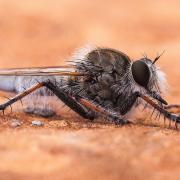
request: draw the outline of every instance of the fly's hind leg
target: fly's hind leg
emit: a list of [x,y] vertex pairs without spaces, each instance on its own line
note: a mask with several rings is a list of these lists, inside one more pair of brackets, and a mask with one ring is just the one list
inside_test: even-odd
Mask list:
[[42,87],[47,87],[49,89],[61,100],[69,107],[77,113],[83,117],[87,119],[93,120],[95,117],[95,113],[89,109],[80,104],[76,99],[70,96],[66,93],[61,90],[61,89],[56,87],[53,83],[42,82],[35,85],[30,88],[29,88],[23,92],[18,94],[12,98],[11,98],[6,102],[0,105],[0,110],[4,111],[7,107],[12,105],[14,103],[20,100],[31,93],[38,89]]
[[20,100],[31,93],[40,88],[44,86],[43,83],[39,83],[35,85],[30,88],[29,88],[23,92],[18,94],[12,98],[11,98],[7,101],[4,103],[0,105],[0,111],[1,109],[4,113],[4,111],[8,106],[10,106],[16,102]]

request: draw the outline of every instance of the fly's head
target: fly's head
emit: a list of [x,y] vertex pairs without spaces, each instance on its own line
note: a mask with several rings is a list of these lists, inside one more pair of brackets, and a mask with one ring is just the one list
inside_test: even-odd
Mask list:
[[164,104],[167,104],[167,102],[161,98],[160,94],[163,92],[166,86],[166,82],[165,75],[156,65],[157,60],[161,57],[159,56],[157,56],[154,60],[148,59],[150,58],[145,57],[133,62],[132,65],[131,69],[133,78],[136,83],[144,89],[146,93],[147,93],[152,97],[160,102]]

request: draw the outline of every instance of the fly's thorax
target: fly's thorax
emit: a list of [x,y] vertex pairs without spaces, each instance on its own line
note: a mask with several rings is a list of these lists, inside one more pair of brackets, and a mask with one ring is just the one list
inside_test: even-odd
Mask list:
[[115,71],[119,73],[119,74],[123,74],[126,70],[128,65],[129,65],[130,61],[128,57],[124,54],[118,51],[112,49],[104,48],[97,48],[89,53],[86,57],[87,61],[107,72]]
[[[89,62],[97,62],[97,58],[98,60],[98,66],[101,67],[102,71],[109,72],[107,73],[112,73],[116,76],[124,76],[127,72],[130,65],[130,61],[129,57],[122,53],[122,52],[111,49],[107,49],[106,48],[102,49],[98,49],[90,53],[87,58]],[[96,56],[96,59],[93,58],[93,56]]]
[[[87,53],[83,55],[82,51],[78,51],[75,55],[72,60],[73,60],[76,66],[77,70],[81,72],[85,72],[91,74],[91,75],[104,72],[111,73],[113,72],[116,73],[121,76],[125,74],[130,65],[130,60],[128,56],[121,52],[113,49],[107,48],[99,48],[97,47],[93,49],[89,49],[89,52],[86,51]],[[78,59],[80,57],[83,59]]]

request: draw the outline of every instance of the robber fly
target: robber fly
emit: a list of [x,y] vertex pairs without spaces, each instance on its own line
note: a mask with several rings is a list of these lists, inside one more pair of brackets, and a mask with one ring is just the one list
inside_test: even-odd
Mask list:
[[161,93],[164,91],[165,81],[164,73],[155,65],[160,56],[158,56],[153,60],[146,57],[133,61],[125,54],[120,51],[113,49],[96,47],[94,48],[86,48],[83,50],[77,52],[67,66],[50,67],[42,68],[30,68],[8,69],[4,69],[0,70],[0,89],[17,92],[16,96],[8,100],[4,103],[0,105],[0,110],[4,111],[9,106],[10,106],[17,101],[32,93],[38,94],[42,96],[47,96],[56,95],[64,104],[84,118],[91,120],[93,120],[101,115],[106,117],[117,124],[125,124],[130,122],[125,117],[133,109],[145,102],[159,112],[163,116],[176,124],[180,122],[180,116],[171,113],[167,110],[171,106],[167,106],[167,102],[161,97]]

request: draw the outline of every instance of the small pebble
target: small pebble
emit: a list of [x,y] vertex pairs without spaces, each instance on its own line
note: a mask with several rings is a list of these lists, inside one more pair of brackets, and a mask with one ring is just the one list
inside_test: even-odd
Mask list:
[[43,126],[44,125],[43,122],[39,121],[32,121],[32,125],[35,126]]
[[13,119],[10,125],[11,125],[11,127],[15,128],[22,125],[22,122],[20,120],[14,119]]

